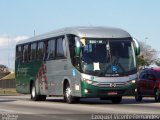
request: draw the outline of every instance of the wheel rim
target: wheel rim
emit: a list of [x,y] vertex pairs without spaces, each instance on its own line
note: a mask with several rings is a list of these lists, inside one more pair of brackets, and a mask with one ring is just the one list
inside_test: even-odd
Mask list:
[[71,90],[69,86],[66,88],[66,98],[69,100],[71,94]]
[[35,87],[32,87],[32,97],[35,98],[35,93],[36,95],[35,91]]

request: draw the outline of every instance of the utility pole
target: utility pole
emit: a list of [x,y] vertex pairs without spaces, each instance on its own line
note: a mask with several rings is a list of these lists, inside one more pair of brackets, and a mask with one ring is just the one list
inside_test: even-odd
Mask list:
[[9,41],[10,37],[8,35],[8,70],[10,68],[9,61]]
[[34,32],[34,38],[36,34],[36,33],[35,29]]

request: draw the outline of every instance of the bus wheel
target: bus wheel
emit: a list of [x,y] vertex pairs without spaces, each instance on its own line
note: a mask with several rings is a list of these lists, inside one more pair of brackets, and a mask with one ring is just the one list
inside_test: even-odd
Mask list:
[[155,100],[156,102],[160,102],[160,93],[158,89],[156,89],[154,95],[155,93]]
[[118,97],[115,97],[111,99],[113,104],[117,104],[121,103],[122,99],[122,96]]
[[77,97],[73,97],[71,94],[72,91],[71,90],[69,83],[67,83],[65,87],[64,94],[64,99],[67,103],[72,104],[70,103],[75,103],[79,101],[79,98]]
[[36,88],[34,82],[31,86],[31,100],[36,101],[40,100],[40,98],[37,94],[36,96]]

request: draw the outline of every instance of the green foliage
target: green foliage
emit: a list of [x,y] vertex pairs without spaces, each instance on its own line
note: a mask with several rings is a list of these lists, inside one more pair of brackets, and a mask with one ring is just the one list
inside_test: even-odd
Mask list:
[[[151,48],[153,47],[147,44],[147,43],[143,41],[139,41],[141,52],[139,56],[137,58],[137,63],[139,68],[143,68],[152,64],[156,64],[156,60],[158,65],[157,57],[158,58],[157,54],[158,55],[156,50],[153,48]],[[160,61],[159,64],[160,66]]]
[[9,72],[9,70],[7,66],[0,64],[0,72]]
[[158,66],[160,66],[160,59],[156,60],[155,64]]
[[149,66],[151,64],[146,60],[148,59],[146,59],[142,56],[138,56],[137,59],[138,68],[142,66]]

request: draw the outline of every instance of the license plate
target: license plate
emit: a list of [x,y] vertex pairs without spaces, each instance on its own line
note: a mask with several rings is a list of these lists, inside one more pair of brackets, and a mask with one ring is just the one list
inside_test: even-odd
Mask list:
[[118,93],[114,91],[115,92],[109,92],[106,94],[111,95],[117,95]]

